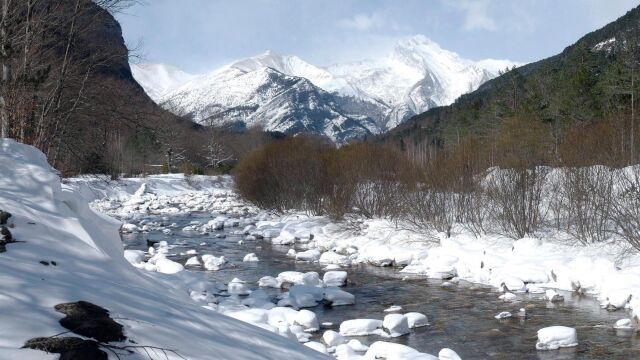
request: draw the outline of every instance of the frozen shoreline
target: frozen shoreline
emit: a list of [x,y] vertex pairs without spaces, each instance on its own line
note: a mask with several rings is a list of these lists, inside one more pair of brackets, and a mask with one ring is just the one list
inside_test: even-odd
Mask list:
[[[233,180],[229,177],[215,177],[197,176],[186,178],[179,174],[130,179],[124,179],[109,183],[103,179],[92,177],[65,180],[68,185],[93,197],[93,208],[127,221],[126,231],[161,231],[178,235],[182,231],[210,231],[218,227],[235,227],[250,240],[260,239],[279,245],[308,249],[297,252],[291,249],[288,255],[300,261],[318,262],[336,269],[354,264],[365,263],[380,266],[397,266],[400,272],[425,275],[430,278],[449,279],[454,283],[459,279],[492,286],[505,292],[504,298],[506,302],[513,297],[511,293],[526,292],[543,295],[546,289],[559,289],[590,294],[608,309],[633,309],[639,298],[636,294],[640,294],[640,267],[628,258],[619,263],[615,262],[624,249],[605,244],[597,246],[572,246],[553,239],[524,238],[516,241],[498,236],[489,236],[478,239],[464,232],[454,232],[450,239],[440,234],[423,234],[413,231],[400,229],[387,220],[361,220],[346,229],[324,217],[310,216],[301,213],[273,214],[262,211],[239,199],[233,190]],[[166,225],[152,228],[141,219],[150,214],[160,215],[187,214],[191,212],[207,212],[221,215],[205,224],[193,224],[181,230]],[[219,307],[222,312],[277,333],[251,309],[229,312]],[[345,343],[341,351],[328,347],[340,359],[358,359]],[[312,342],[307,346],[323,352],[325,348],[323,344]],[[620,311],[620,318],[631,317],[626,311]],[[148,264],[140,267],[161,271]]]
[[[229,177],[192,177],[189,184],[181,174],[150,177],[146,179],[122,179],[114,193],[105,187],[99,187],[99,195],[93,205],[96,209],[133,221],[137,215],[146,212],[164,213],[214,210],[224,208],[231,212],[241,209],[257,214],[260,220],[247,230],[251,235],[260,237],[279,245],[302,245],[310,250],[297,253],[291,251],[290,256],[303,261],[318,261],[323,264],[343,265],[365,263],[381,266],[392,265],[402,267],[401,272],[426,275],[433,278],[447,279],[452,277],[499,288],[503,285],[510,292],[536,291],[547,288],[581,292],[592,295],[605,307],[612,309],[632,309],[640,304],[640,260],[622,256],[627,249],[615,244],[574,245],[552,238],[526,238],[514,241],[500,236],[485,236],[479,239],[464,231],[454,232],[450,239],[438,233],[424,234],[399,228],[390,221],[378,219],[362,219],[348,229],[320,216],[309,216],[302,213],[291,213],[283,215],[267,214],[240,200],[233,191],[233,180]],[[96,189],[95,183],[73,178],[71,185]],[[214,205],[200,204],[197,199],[213,198]],[[135,195],[145,181],[148,193]],[[177,207],[166,204],[183,204]]]

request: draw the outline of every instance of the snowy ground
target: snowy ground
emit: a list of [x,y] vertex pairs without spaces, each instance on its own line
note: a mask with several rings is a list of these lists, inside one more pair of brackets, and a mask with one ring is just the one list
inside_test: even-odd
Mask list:
[[[279,215],[266,213],[240,200],[234,192],[232,178],[194,176],[187,181],[181,174],[144,179],[126,179],[118,181],[115,188],[100,180],[72,179],[71,184],[80,189],[94,189],[94,208],[135,224],[137,216],[148,213],[167,214],[194,211],[223,212],[227,215],[188,230],[201,231],[241,219],[243,230],[252,237],[263,238],[277,245],[301,245],[309,250],[300,252],[290,251],[288,255],[303,261],[316,261],[326,265],[347,266],[351,264],[364,263],[380,266],[397,266],[400,272],[426,275],[431,278],[460,279],[493,286],[509,292],[543,292],[547,288],[581,292],[593,295],[603,306],[612,309],[632,309],[640,303],[640,261],[625,247],[609,243],[587,246],[567,243],[553,238],[524,238],[516,241],[498,236],[476,237],[462,230],[447,238],[442,234],[427,234],[405,229],[387,220],[374,219],[354,221],[348,226],[336,224],[325,217],[293,213]],[[137,226],[132,231],[143,231],[142,226]]]
[[[36,149],[5,140],[0,147],[0,209],[13,212],[11,233],[22,243],[8,244],[6,253],[0,254],[0,319],[13,327],[11,333],[0,337],[0,352],[16,359],[44,357],[42,352],[18,349],[31,337],[55,335],[65,330],[57,322],[63,316],[52,309],[55,304],[86,299],[107,309],[125,326],[125,334],[137,343],[171,349],[190,359],[221,358],[322,358],[326,350],[341,359],[374,358],[437,358],[398,344],[379,342],[367,348],[344,337],[353,332],[366,332],[391,337],[404,333],[421,314],[392,315],[382,321],[362,319],[344,325],[344,334],[326,332],[322,342],[308,342],[306,348],[296,343],[308,340],[307,334],[318,328],[313,313],[300,309],[320,301],[348,302],[354,299],[337,287],[343,281],[339,269],[357,263],[397,267],[400,272],[422,274],[435,278],[456,280],[463,279],[502,288],[505,301],[518,292],[544,293],[548,288],[590,293],[609,309],[634,308],[640,298],[640,267],[627,258],[620,261],[622,249],[607,244],[596,247],[572,246],[550,239],[527,238],[515,241],[498,237],[475,238],[464,232],[455,232],[452,238],[404,230],[385,220],[360,220],[347,227],[333,223],[326,218],[294,213],[283,215],[270,214],[243,202],[234,192],[231,177],[217,177],[169,175],[111,181],[101,177],[66,179],[63,185]],[[205,280],[205,272],[185,271],[184,266],[165,258],[171,244],[158,244],[147,252],[123,251],[117,230],[128,232],[161,231],[168,235],[185,231],[207,232],[224,227],[235,227],[250,240],[259,239],[281,245],[296,245],[306,251],[291,250],[288,255],[302,261],[318,262],[337,272],[320,279],[315,273],[283,273],[276,277],[261,279],[261,286],[280,286],[283,282],[295,284],[277,304],[267,301],[256,292],[244,297],[248,287],[239,279],[224,285]],[[222,214],[205,223],[195,223],[181,229],[168,224],[148,222],[142,219],[150,214],[169,217],[195,211]],[[565,328],[551,328],[539,333],[539,349],[573,345],[574,332]],[[214,272],[225,260],[219,257],[194,255],[191,260]],[[439,359],[455,359],[455,353],[445,348],[439,355]],[[122,220],[124,225],[95,212],[91,208]],[[246,261],[259,261],[261,253],[246,256]],[[551,299],[558,300],[552,289],[545,294]],[[635,321],[621,321],[625,327],[635,326]],[[57,266],[45,266],[39,261],[56,262]],[[630,317],[621,311],[620,318]]]
[[[571,245],[553,238],[526,238],[515,241],[497,236],[477,238],[463,231],[455,232],[450,239],[441,234],[426,234],[404,229],[396,224],[380,219],[354,221],[348,226],[336,224],[324,217],[310,216],[301,213],[269,214],[243,202],[234,192],[232,178],[198,176],[186,178],[181,175],[167,175],[140,179],[124,179],[112,184],[96,178],[72,179],[68,182],[96,200],[91,204],[94,208],[128,222],[123,229],[131,232],[159,231],[194,231],[207,232],[217,228],[236,226],[249,240],[260,239],[279,245],[292,246],[288,255],[300,261],[318,262],[334,270],[363,262],[378,266],[396,266],[400,272],[425,275],[432,278],[470,281],[494,286],[503,290],[502,300],[510,301],[519,292],[542,293],[551,301],[562,301],[553,288],[590,294],[610,310],[634,308],[640,296],[640,266],[630,257],[621,256],[628,250],[612,244],[593,246]],[[162,228],[139,220],[143,215],[188,213],[193,211],[203,211],[223,215],[203,224],[195,224],[183,229]],[[218,305],[219,311],[265,328],[273,327],[262,310],[240,308],[230,311]],[[293,296],[278,303],[278,310],[281,306],[306,307],[299,302],[309,301],[313,305],[325,295],[306,291],[296,291],[303,299]],[[545,344],[545,339],[573,344],[570,332],[553,329],[541,332],[539,349],[554,348]],[[362,352],[340,349],[325,340],[324,344],[308,344],[315,349],[327,349],[339,358],[347,359],[359,356]],[[363,322],[364,332],[393,337],[393,330],[378,323]],[[319,278],[312,276],[303,280],[286,280],[300,285],[327,286]],[[152,260],[136,265],[151,271],[165,271]],[[280,286],[283,278],[263,278],[264,286]],[[208,270],[215,270],[221,259],[210,259]],[[308,250],[295,252],[294,245]],[[626,318],[630,315],[621,311],[620,318]],[[306,337],[297,335],[298,340],[304,341]]]
[[[58,358],[40,351],[20,349],[29,338],[52,336],[66,331],[58,322],[64,316],[54,310],[55,304],[85,300],[108,309],[115,320],[123,326],[128,340],[116,346],[136,345],[148,348],[137,348],[136,353],[120,357],[128,359],[166,358],[174,359],[301,359],[326,358],[322,354],[277,335],[202,307],[189,296],[188,288],[206,289],[213,285],[198,277],[198,273],[185,272],[169,275],[136,269],[125,260],[118,230],[121,224],[108,217],[92,211],[74,187],[61,185],[58,175],[46,162],[44,155],[32,147],[19,144],[11,140],[1,140],[0,145],[0,209],[13,213],[8,223],[10,231],[18,242],[6,245],[7,251],[0,254],[0,359],[29,359]],[[164,353],[151,347],[158,347],[174,351]]]

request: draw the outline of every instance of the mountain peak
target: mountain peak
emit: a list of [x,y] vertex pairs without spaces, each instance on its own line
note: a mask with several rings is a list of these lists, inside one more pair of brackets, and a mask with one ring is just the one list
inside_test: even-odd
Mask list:
[[[197,121],[219,125],[240,122],[248,126],[259,121],[266,129],[288,132],[312,131],[325,134],[338,142],[359,133],[328,133],[320,127],[349,119],[357,127],[364,126],[370,134],[388,130],[412,116],[435,106],[448,105],[461,95],[473,90],[498,73],[487,69],[503,68],[504,63],[497,61],[473,62],[445,49],[424,35],[419,34],[400,40],[391,54],[374,60],[332,65],[327,68],[316,66],[296,56],[279,54],[271,50],[237,61],[162,94],[158,102],[181,114],[190,114]],[[300,121],[307,123],[302,130]]]
[[414,46],[417,45],[434,45],[440,47],[437,43],[430,38],[422,34],[416,34],[414,35],[399,41],[399,44],[404,45]]

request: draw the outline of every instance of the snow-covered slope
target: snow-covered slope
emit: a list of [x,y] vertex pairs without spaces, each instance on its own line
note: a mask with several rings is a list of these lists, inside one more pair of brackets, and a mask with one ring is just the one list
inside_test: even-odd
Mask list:
[[196,76],[187,73],[173,66],[164,64],[131,64],[131,70],[133,75],[136,80],[143,88],[148,95],[155,101],[161,98],[164,94],[172,89],[189,81]]
[[[118,233],[119,223],[90,209],[85,199],[66,185],[61,185],[57,173],[47,164],[45,156],[35,148],[17,143],[12,140],[0,140],[0,209],[11,212],[10,229],[18,243],[7,244],[7,251],[0,254],[0,317],[4,331],[0,337],[0,359],[32,359],[55,358],[39,351],[21,349],[27,340],[35,337],[70,336],[60,324],[61,314],[53,310],[56,304],[85,300],[108,309],[113,319],[124,326],[124,332],[128,339],[126,343],[110,343],[114,345],[136,345],[140,356],[124,356],[131,359],[146,358],[144,346],[174,350],[154,355],[164,359],[317,359],[326,358],[321,354],[278,335],[222,315],[197,305],[189,296],[188,287],[200,286],[207,287],[209,283],[192,272],[183,272],[171,275],[144,272],[131,266],[123,257],[123,249]],[[184,277],[176,281],[176,276]]]
[[316,86],[306,78],[287,75],[271,67],[257,66],[249,61],[233,64],[217,71],[197,78],[183,85],[161,99],[160,103],[166,108],[179,115],[189,115],[199,123],[209,125],[219,125],[235,127],[260,127],[266,130],[294,134],[303,132],[326,135],[334,141],[341,142],[354,138],[358,138],[377,131],[374,121],[364,116],[358,115],[352,116],[338,106],[330,93]]
[[[517,64],[507,60],[488,59],[474,62],[442,48],[421,34],[399,42],[390,55],[377,59],[334,65],[325,68],[307,63],[298,57],[268,52],[232,63],[210,73],[185,80],[180,86],[164,86],[165,82],[156,86],[147,79],[150,75],[140,79],[156,102],[178,115],[191,115],[196,122],[214,125],[242,124],[248,126],[262,126],[265,130],[280,131],[287,133],[311,132],[328,136],[338,142],[391,129],[412,116],[434,107],[451,104],[461,95],[476,89],[484,82],[498,75],[499,71]],[[309,92],[323,94],[310,102]],[[281,96],[286,91],[289,97]]]
[[333,65],[328,68],[331,73],[343,79],[371,97],[378,99],[388,105],[389,111],[385,129],[391,129],[410,117],[434,107],[452,104],[459,96],[476,89],[484,82],[498,75],[498,71],[517,64],[510,61],[489,59],[476,62],[462,58],[456,53],[443,49],[436,43],[421,34],[399,42],[389,56],[380,59]]

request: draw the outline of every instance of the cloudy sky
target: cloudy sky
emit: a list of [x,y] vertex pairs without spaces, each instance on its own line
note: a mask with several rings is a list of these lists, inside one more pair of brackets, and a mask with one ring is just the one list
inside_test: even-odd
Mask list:
[[313,64],[322,65],[373,57],[388,53],[398,39],[416,34],[422,34],[439,43],[443,48],[454,51],[467,58],[475,60],[491,58],[528,62],[556,54],[586,33],[594,30],[617,18],[633,7],[639,5],[640,0],[289,0],[146,0],[144,4],[129,9],[117,16],[122,25],[125,39],[131,47],[139,46],[140,62],[171,64],[191,73],[205,72],[234,60],[272,50],[279,53],[297,55]]

